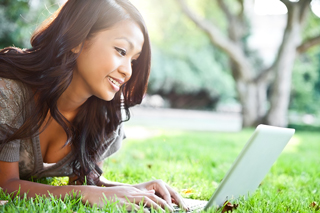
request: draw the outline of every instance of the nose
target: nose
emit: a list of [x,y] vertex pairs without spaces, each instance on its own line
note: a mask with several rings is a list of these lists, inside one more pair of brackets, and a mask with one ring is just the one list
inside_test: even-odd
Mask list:
[[132,74],[132,66],[131,61],[124,61],[126,62],[122,63],[118,70],[123,76],[123,78],[124,76],[126,80],[129,80]]

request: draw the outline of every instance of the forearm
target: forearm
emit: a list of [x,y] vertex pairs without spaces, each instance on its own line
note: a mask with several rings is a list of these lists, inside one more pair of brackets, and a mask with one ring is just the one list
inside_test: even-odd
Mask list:
[[[100,178],[96,177],[92,178],[95,180],[94,182],[96,186],[112,187],[117,186],[129,186],[131,185],[117,182],[113,182],[108,180],[102,176],[98,177]],[[73,175],[69,177],[69,185],[83,185],[83,182],[80,180],[78,180],[78,177],[74,175]]]
[[98,182],[95,184],[98,186],[112,187],[115,186],[130,186],[130,184],[121,183],[117,182],[113,182],[108,180],[101,175]]
[[[111,187],[116,186],[129,186],[129,184],[126,184],[117,182],[113,182],[108,180],[104,177],[102,175],[98,178],[100,179],[95,183],[98,187],[99,186]],[[99,162],[96,164],[101,168],[99,169],[103,170],[103,161]]]
[[7,182],[5,186],[2,187],[4,191],[8,193],[12,193],[17,194],[18,190],[19,191],[19,195],[22,196],[26,193],[28,198],[34,197],[37,195],[44,195],[48,197],[49,193],[54,196],[64,198],[66,194],[73,194],[74,192],[82,196],[87,192],[90,186],[54,186],[28,181],[16,179],[17,180],[12,180]]

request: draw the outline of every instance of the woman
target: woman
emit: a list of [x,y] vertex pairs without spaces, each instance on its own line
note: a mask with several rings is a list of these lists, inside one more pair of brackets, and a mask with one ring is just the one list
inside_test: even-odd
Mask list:
[[[139,203],[158,209],[172,209],[172,201],[187,209],[181,197],[165,183],[160,180],[134,185],[109,182],[101,177],[102,172],[100,168],[104,159],[118,150],[124,137],[122,122],[130,118],[129,108],[141,102],[146,90],[150,67],[150,46],[148,34],[142,17],[133,5],[127,0],[69,0],[35,32],[31,40],[32,48],[26,50],[10,47],[0,50],[0,186],[9,193],[18,191],[22,194],[28,192],[28,196],[45,195],[49,192],[55,196],[63,196],[74,191],[81,193],[83,201],[102,206],[104,196],[111,201],[116,201],[121,205],[126,205],[127,209],[138,208]],[[31,178],[40,178],[49,176],[69,176],[69,183],[78,185],[52,186],[26,181]],[[126,119],[123,120],[121,111],[125,111]],[[81,185],[86,180],[89,185]]]

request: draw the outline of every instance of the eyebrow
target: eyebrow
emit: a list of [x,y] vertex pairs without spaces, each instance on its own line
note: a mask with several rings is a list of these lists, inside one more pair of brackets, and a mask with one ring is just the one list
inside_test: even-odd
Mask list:
[[[118,40],[125,40],[129,43],[131,51],[133,48],[134,50],[134,45],[133,44],[128,38],[124,37],[119,37],[115,39]],[[140,52],[136,54],[141,54],[141,52]]]

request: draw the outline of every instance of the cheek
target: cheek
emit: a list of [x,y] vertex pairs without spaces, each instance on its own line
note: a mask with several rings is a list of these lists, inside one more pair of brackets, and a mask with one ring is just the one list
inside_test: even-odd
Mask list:
[[99,73],[104,69],[103,66],[104,66],[103,59],[101,56],[97,55],[83,54],[84,55],[80,55],[77,60],[77,68],[79,73],[89,78],[91,78],[95,76]]
[[86,75],[87,78],[93,79],[95,78],[101,80],[103,79],[112,72],[115,71],[120,64],[121,63],[121,59],[114,52],[112,48],[104,47],[99,47],[95,46],[89,51],[85,51],[80,54],[77,60],[77,65],[79,72],[83,74],[81,75]]
[[121,62],[121,61],[118,56],[110,54],[107,55],[98,59],[100,60],[96,62],[100,64],[101,73],[102,72],[107,75],[112,72],[116,70],[119,66]]
[[84,74],[92,72],[92,70],[94,70],[96,64],[95,59],[91,53],[90,51],[84,50],[80,53],[80,54],[77,59],[77,68],[79,72],[79,73]]

